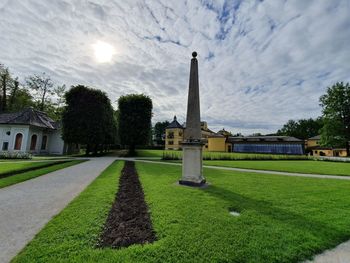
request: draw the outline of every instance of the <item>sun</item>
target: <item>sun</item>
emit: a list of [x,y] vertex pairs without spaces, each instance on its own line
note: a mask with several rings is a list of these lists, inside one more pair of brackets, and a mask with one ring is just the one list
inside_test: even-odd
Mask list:
[[115,50],[113,46],[105,42],[101,41],[97,41],[93,46],[95,58],[99,63],[106,63],[111,61],[115,52]]

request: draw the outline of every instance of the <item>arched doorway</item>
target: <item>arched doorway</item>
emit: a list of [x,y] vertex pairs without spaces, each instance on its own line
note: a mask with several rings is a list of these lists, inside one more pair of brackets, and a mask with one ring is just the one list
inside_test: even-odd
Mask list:
[[37,135],[35,134],[33,134],[31,138],[30,149],[32,151],[34,151],[36,147],[37,141]]
[[19,134],[16,134],[15,141],[14,150],[21,150],[22,141],[23,135],[21,133],[17,133]]

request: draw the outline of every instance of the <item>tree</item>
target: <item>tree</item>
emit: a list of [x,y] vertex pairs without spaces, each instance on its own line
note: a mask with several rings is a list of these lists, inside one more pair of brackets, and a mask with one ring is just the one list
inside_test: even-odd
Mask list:
[[54,85],[50,77],[48,76],[44,73],[40,75],[34,74],[34,75],[27,78],[26,82],[29,88],[35,92],[36,98],[36,102],[38,105],[38,109],[42,111],[44,111],[46,104],[51,102],[49,96],[55,94],[54,87]]
[[305,140],[309,138],[320,134],[320,131],[323,125],[323,121],[322,118],[318,118],[314,119],[311,118],[307,119],[301,119],[296,121],[294,120],[290,120],[285,124],[283,126],[280,130],[277,131],[276,135],[290,136]]
[[131,155],[135,154],[135,149],[136,145],[145,145],[149,140],[151,132],[152,102],[152,101],[149,97],[142,94],[130,94],[119,98],[118,103],[119,116],[118,125],[118,132],[120,137],[121,145],[129,145],[129,154]]
[[349,145],[350,137],[350,87],[349,83],[338,82],[332,86],[327,88],[326,94],[322,95],[320,98],[320,104],[322,108],[323,117],[325,121],[325,125],[322,130],[321,139],[321,144],[325,146],[338,147],[342,146],[343,148],[345,145],[347,152],[347,156],[350,156],[350,149]]
[[1,64],[0,65],[0,69],[1,87],[2,94],[1,99],[1,112],[6,112],[7,110],[7,91],[12,80],[10,73],[8,68]]
[[105,93],[100,90],[90,88],[81,85],[73,86],[65,95],[67,106],[64,108],[62,122],[63,120],[63,139],[69,143],[86,144],[86,154],[92,151],[96,154],[99,151],[106,149],[107,145],[115,143],[116,133],[116,125],[114,112],[109,99]]
[[169,123],[168,121],[165,121],[161,122],[157,122],[154,127],[153,132],[154,130],[154,138],[157,144],[160,145],[164,145],[165,143],[163,136],[164,136],[166,127],[170,124]]

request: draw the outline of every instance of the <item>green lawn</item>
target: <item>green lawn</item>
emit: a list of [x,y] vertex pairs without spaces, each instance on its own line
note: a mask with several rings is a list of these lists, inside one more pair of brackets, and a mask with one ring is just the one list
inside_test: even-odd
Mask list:
[[24,161],[26,162],[15,161],[13,162],[12,161],[8,162],[0,163],[0,177],[5,174],[11,173],[15,173],[19,172],[23,170],[32,169],[34,169],[52,164],[55,161],[42,161],[38,162]]
[[[135,245],[121,250],[105,249],[98,249],[94,247],[115,196],[119,175],[123,162],[117,162],[111,166],[44,228],[26,248],[15,258],[14,262],[232,262],[296,262],[304,260],[326,249],[331,248],[350,238],[350,182],[341,180],[289,177],[263,174],[243,173],[210,169],[205,169],[205,175],[211,185],[205,189],[184,187],[176,184],[181,174],[181,167],[157,164],[136,163],[150,209],[153,223],[158,239],[155,243],[143,246]],[[228,214],[231,209],[241,212],[241,216],[235,217]]]
[[240,160],[234,161],[216,161],[204,161],[204,164],[207,165],[219,166],[241,168],[261,170],[281,171],[288,172],[318,174],[343,175],[350,175],[350,163],[336,162],[320,161],[306,160],[308,161],[300,160],[295,161],[291,160],[281,160],[271,161],[267,160],[261,161],[257,160],[251,161]]
[[[75,161],[63,162],[54,162],[54,165],[47,167],[43,167],[39,165],[31,165],[34,164],[43,164],[42,162],[32,163],[15,163],[19,165],[17,166],[11,163],[10,167],[2,167],[7,164],[0,164],[0,170],[4,172],[7,171],[14,172],[15,174],[4,178],[0,178],[0,188],[1,188],[21,182],[27,180],[46,174],[51,172],[71,166],[80,163],[85,160],[73,160]],[[18,168],[21,167],[24,169],[31,168],[37,168],[37,169],[25,172],[20,172],[22,171]]]

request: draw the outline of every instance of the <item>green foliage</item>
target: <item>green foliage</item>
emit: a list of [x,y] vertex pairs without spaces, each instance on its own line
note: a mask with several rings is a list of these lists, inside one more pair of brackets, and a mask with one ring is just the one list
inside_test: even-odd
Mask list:
[[105,93],[100,90],[88,88],[82,85],[72,87],[66,94],[65,97],[67,105],[64,110],[63,115],[63,138],[67,143],[87,144],[87,154],[92,150],[96,153],[107,145],[115,143],[116,133],[116,122],[114,112],[109,99]]
[[307,119],[301,119],[296,121],[294,120],[290,120],[285,124],[283,126],[280,130],[277,131],[277,135],[288,136],[296,137],[296,138],[305,140],[309,138],[320,134],[320,131],[323,125],[323,123],[322,118],[318,118],[314,119],[311,118]]
[[327,88],[327,93],[320,97],[320,104],[323,109],[323,117],[325,121],[325,125],[322,130],[321,138],[321,142],[323,146],[340,147],[346,147],[347,149],[348,156],[350,156],[349,148],[350,134],[350,87],[349,83],[338,82],[332,86]]
[[0,159],[32,159],[32,154],[25,152],[13,152],[5,151],[1,151],[0,154]]
[[157,144],[159,145],[163,145],[165,144],[165,140],[163,138],[165,135],[165,130],[169,123],[168,121],[163,121],[165,122],[157,122],[154,127],[153,130],[154,138]]
[[[203,160],[306,160],[310,157],[308,157],[304,155],[289,155],[269,154],[265,154],[243,153],[236,153],[214,152],[203,152]],[[162,155],[162,159],[165,160],[181,160],[182,158],[182,151],[163,151]]]
[[[345,208],[350,206],[349,181],[291,177],[263,174],[234,172],[214,169],[205,169],[204,174],[210,183],[209,187],[202,189],[178,186],[176,183],[181,173],[181,168],[169,165],[137,163],[137,168],[151,214],[152,222],[159,241],[152,244],[136,245],[121,249],[97,249],[95,246],[115,196],[122,162],[117,162],[112,165],[58,215],[52,219],[18,256],[12,262],[160,262],[164,263],[179,262],[301,262],[326,249],[332,248],[350,237],[350,210]],[[230,209],[242,213],[238,218],[229,214]]]
[[148,96],[141,94],[129,94],[131,95],[121,96],[118,101],[119,118],[118,123],[118,129],[120,140],[122,145],[128,145],[130,149],[131,154],[133,154],[136,145],[146,145],[149,141],[151,133],[152,102],[152,101]]

